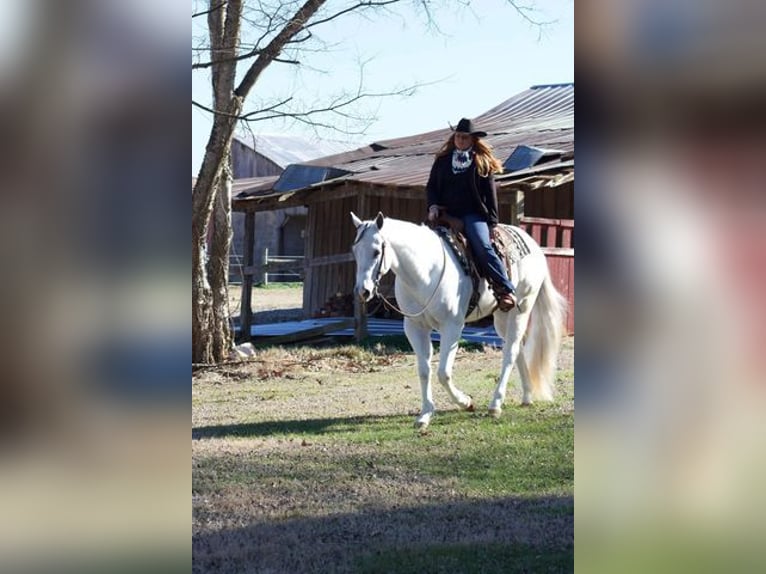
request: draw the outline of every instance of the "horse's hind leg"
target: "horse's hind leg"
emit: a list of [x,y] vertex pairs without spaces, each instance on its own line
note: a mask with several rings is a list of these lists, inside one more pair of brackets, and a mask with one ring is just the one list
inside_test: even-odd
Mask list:
[[429,424],[435,410],[430,379],[431,375],[431,369],[432,347],[430,335],[430,329],[416,324],[406,317],[404,320],[404,331],[417,357],[417,367],[421,387],[422,403],[421,413],[416,420],[416,425],[425,428]]
[[521,404],[526,406],[531,404],[531,383],[530,376],[526,360],[524,355],[524,351],[520,350],[517,357],[516,363],[522,383],[522,389],[523,395]]
[[471,397],[462,392],[454,386],[452,374],[455,360],[458,348],[458,341],[462,332],[462,327],[457,329],[445,329],[440,332],[440,360],[437,373],[440,382],[449,393],[453,401],[464,409],[473,411],[473,403]]
[[[507,386],[514,363],[517,363],[521,350],[521,343],[529,321],[530,315],[529,309],[521,312],[517,308],[508,313],[499,313],[495,314],[496,330],[505,333],[503,349],[503,357],[501,370],[498,382],[494,392],[493,398],[489,406],[489,413],[496,417],[500,416],[506,395]],[[497,323],[505,320],[505,324],[498,327]],[[524,398],[528,398],[525,384]],[[526,375],[528,381],[528,371],[521,376]]]

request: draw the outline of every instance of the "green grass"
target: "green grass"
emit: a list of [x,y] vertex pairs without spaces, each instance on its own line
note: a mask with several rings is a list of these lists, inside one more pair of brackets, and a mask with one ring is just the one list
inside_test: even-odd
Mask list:
[[267,284],[258,284],[254,285],[253,289],[264,290],[275,290],[288,288],[291,289],[303,289],[303,282],[271,282]]
[[[192,481],[195,564],[207,571],[230,572],[246,571],[256,563],[265,571],[340,572],[561,572],[572,571],[574,443],[573,372],[569,363],[557,373],[557,399],[552,403],[520,407],[513,379],[503,416],[495,420],[485,412],[499,365],[499,353],[468,348],[458,352],[456,383],[477,402],[475,414],[456,409],[436,382],[433,390],[438,409],[427,431],[422,433],[413,425],[420,399],[413,355],[399,348],[400,340],[370,341],[357,348],[275,350],[245,372],[193,382],[193,458]],[[289,554],[280,549],[285,539],[313,542],[291,546]],[[259,373],[279,371],[274,365],[282,365],[283,376],[259,378]]]
[[[381,347],[394,351],[400,351],[410,353],[412,352],[412,348],[405,335],[384,335],[380,336],[368,336],[358,343],[360,347],[368,349],[377,349]],[[475,351],[480,352],[484,350],[484,344],[480,343],[470,342],[463,339],[458,340],[458,347],[467,351]],[[432,343],[434,352],[438,352],[439,346],[439,342],[437,341]]]
[[410,574],[419,574],[426,572],[433,574],[450,574],[458,572],[462,574],[529,573],[568,572],[572,570],[573,556],[573,547],[551,552],[541,552],[535,548],[519,544],[458,544],[456,545],[438,545],[413,549],[387,549],[359,560],[358,569],[359,574],[381,574],[385,573]]
[[[199,436],[235,439],[239,438],[266,437],[296,444],[309,443],[317,457],[300,455],[300,465],[288,454],[283,459],[285,476],[289,478],[326,474],[348,476],[365,464],[376,469],[378,475],[415,474],[425,479],[451,480],[459,491],[465,495],[516,496],[571,494],[573,475],[573,415],[558,413],[552,407],[532,407],[515,410],[497,420],[485,415],[454,411],[437,414],[425,435],[414,430],[411,416],[402,416],[255,422],[196,430]],[[261,459],[255,453],[236,460],[245,469],[243,473],[227,467],[224,459],[211,459],[202,464],[217,469],[216,476],[222,483],[248,485],[260,479],[258,470]],[[323,449],[354,452],[352,457],[322,457]]]

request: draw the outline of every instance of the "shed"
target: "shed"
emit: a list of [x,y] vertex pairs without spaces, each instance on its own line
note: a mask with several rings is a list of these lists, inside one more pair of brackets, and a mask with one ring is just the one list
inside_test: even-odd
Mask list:
[[[280,134],[246,134],[240,133],[232,141],[231,164],[234,181],[232,195],[236,195],[244,189],[260,188],[264,183],[273,184],[288,166],[347,150],[347,146],[328,141],[312,142],[300,137]],[[304,252],[307,209],[301,205],[258,212],[255,221],[256,235],[254,249],[256,262],[263,262],[268,256],[285,256],[302,259]],[[230,281],[239,281],[243,275],[242,258],[244,253],[245,219],[244,214],[234,212],[232,216],[232,238],[230,264]],[[261,282],[266,279],[265,268],[258,264],[254,280]],[[284,275],[282,279],[294,278],[294,275]]]
[[[252,229],[255,213],[294,206],[307,206],[303,304],[305,318],[327,315],[327,301],[352,292],[356,267],[350,249],[355,231],[348,214],[351,210],[363,218],[372,218],[379,210],[388,216],[416,222],[424,219],[426,208],[425,187],[435,153],[451,134],[451,128],[447,126],[427,133],[377,142],[352,151],[290,166],[273,185],[240,186],[233,200],[233,210],[245,213]],[[527,228],[545,249],[557,286],[570,300],[568,331],[573,333],[574,221],[573,196],[574,168],[574,84],[535,85],[473,119],[488,134],[485,140],[494,147],[495,155],[514,169],[497,176],[499,213],[502,222],[517,224]],[[243,295],[242,328],[249,329],[250,320],[248,270],[252,268],[252,249],[245,241],[246,275]],[[380,288],[391,289],[394,280],[388,276]]]

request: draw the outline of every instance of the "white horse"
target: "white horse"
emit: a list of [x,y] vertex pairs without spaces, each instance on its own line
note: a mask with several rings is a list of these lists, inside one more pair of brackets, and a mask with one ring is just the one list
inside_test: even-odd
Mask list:
[[512,265],[512,276],[515,280],[517,305],[508,312],[500,311],[485,280],[481,281],[478,305],[470,316],[466,316],[473,289],[472,279],[466,274],[452,251],[438,234],[428,227],[378,215],[374,220],[364,221],[350,213],[357,232],[352,249],[357,265],[355,292],[362,301],[368,302],[375,294],[381,277],[391,270],[396,274],[395,297],[404,318],[404,331],[416,355],[422,395],[422,408],[415,424],[423,428],[429,424],[435,411],[431,388],[432,330],[438,330],[440,338],[439,380],[456,403],[466,410],[474,410],[473,399],[454,386],[452,375],[458,344],[465,322],[478,320],[494,312],[494,327],[504,341],[502,368],[489,408],[491,416],[500,416],[512,367],[517,364],[523,388],[522,405],[528,405],[534,400],[552,400],[557,355],[563,332],[566,301],[553,285],[545,256],[533,238],[519,228],[513,228],[529,250],[528,254]]

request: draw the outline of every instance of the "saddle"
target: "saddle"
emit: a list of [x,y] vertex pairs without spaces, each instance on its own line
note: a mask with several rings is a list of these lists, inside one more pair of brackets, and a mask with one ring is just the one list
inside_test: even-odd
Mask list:
[[[482,275],[476,265],[467,240],[462,231],[463,225],[460,219],[442,213],[434,224],[427,222],[438,234],[442,236],[455,254],[465,273],[472,279],[473,291],[466,314],[466,316],[470,315],[477,306],[479,297],[479,283],[481,279],[486,279],[496,298],[503,292],[501,287]],[[524,255],[530,253],[525,243],[514,232],[512,227],[504,225],[499,225],[495,227],[496,232],[491,239],[491,244],[501,261],[505,266],[509,278],[513,283],[512,270],[512,264],[519,260]]]

